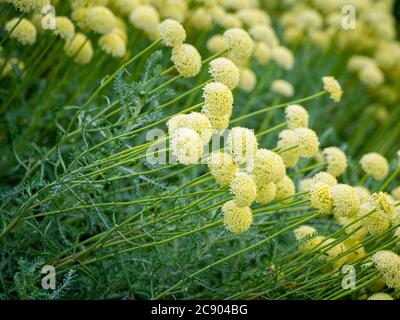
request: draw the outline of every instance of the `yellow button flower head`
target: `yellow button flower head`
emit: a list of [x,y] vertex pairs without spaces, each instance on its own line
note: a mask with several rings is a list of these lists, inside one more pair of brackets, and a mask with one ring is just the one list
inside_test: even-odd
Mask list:
[[228,151],[235,159],[236,163],[247,163],[253,160],[258,148],[258,144],[257,139],[252,130],[246,128],[240,127],[234,127],[229,131],[226,142]]
[[186,39],[186,32],[183,26],[178,21],[171,19],[165,19],[159,26],[159,31],[162,41],[163,39],[164,44],[170,47],[175,47],[175,46],[183,44],[183,43]]
[[315,183],[321,182],[326,184],[330,186],[333,186],[337,184],[337,181],[335,177],[328,173],[323,171],[319,172],[313,176],[313,179]]
[[136,28],[144,31],[147,33],[153,33],[157,31],[160,23],[160,19],[158,11],[152,6],[144,4],[137,7],[130,13],[129,19],[132,25]]
[[[360,241],[357,240],[350,237],[343,241],[344,244],[346,249],[346,261],[349,265],[350,264],[355,262],[366,255],[366,252],[363,246],[360,246]],[[350,250],[354,250],[350,252],[348,252]]]
[[68,17],[62,16],[57,16],[56,19],[56,27],[53,32],[58,36],[63,39],[67,41],[69,41],[74,37],[75,33],[75,27],[74,25]]
[[251,55],[253,50],[253,45],[254,47],[253,41],[247,32],[242,29],[238,28],[233,28],[225,31],[224,36],[225,41],[226,41],[231,52],[236,58],[240,60],[244,60],[248,59]]
[[230,114],[222,115],[217,115],[211,112],[207,108],[203,108],[203,112],[209,119],[213,129],[219,132],[221,132],[228,128],[231,115]]
[[396,188],[392,190],[391,194],[394,199],[398,201],[400,201],[400,186],[396,187]]
[[291,150],[284,150],[286,151],[280,153],[280,155],[284,163],[287,168],[292,168],[296,166],[298,162],[300,154],[299,153],[299,149],[297,146],[297,137],[293,130],[284,130],[279,133],[279,134],[277,146],[281,149],[285,149],[292,148]]
[[140,5],[140,0],[112,0],[110,1],[113,9],[114,10],[124,16],[129,15],[134,9]]
[[[182,23],[187,15],[188,7],[188,2],[185,0],[172,0],[164,1],[166,0],[162,1],[151,1],[149,2],[153,3],[158,6],[159,7],[157,7],[159,11],[161,16],[174,19],[175,20],[179,21]],[[145,2],[147,1],[143,1],[141,2]]]
[[343,184],[337,184],[331,187],[332,193],[333,198],[334,208],[337,214],[346,217],[350,217],[356,215],[360,207],[360,201],[358,196],[354,189],[351,186]]
[[276,200],[286,202],[291,200],[287,199],[295,194],[295,187],[293,182],[289,177],[285,175],[282,179],[279,180],[275,183],[276,187]]
[[226,58],[220,57],[222,58],[217,58],[211,61],[209,65],[209,72],[215,82],[219,82],[224,84],[231,90],[235,88],[239,83],[239,71],[236,65],[230,60]]
[[226,12],[222,15],[221,20],[216,21],[216,23],[222,27],[224,29],[240,28],[242,27],[242,23],[241,21],[235,14],[231,13],[226,13]]
[[207,42],[207,48],[210,52],[215,53],[224,51],[228,49],[228,45],[223,36],[221,35],[215,35],[211,37],[210,37]]
[[319,142],[318,137],[314,131],[310,129],[306,128],[298,128],[294,130],[294,131],[296,135],[298,148],[299,149],[299,153],[301,157],[310,158],[314,156],[318,153],[319,147]]
[[290,70],[293,68],[294,64],[294,58],[293,54],[288,48],[281,46],[277,46],[272,49],[272,60],[278,65],[282,67],[286,70]]
[[277,38],[273,28],[271,26],[259,24],[251,28],[249,31],[250,34],[254,40],[261,42],[265,44],[270,48],[273,48],[279,45],[279,39]]
[[125,56],[126,51],[126,47],[125,42],[121,39],[119,35],[113,33],[110,33],[103,35],[99,38],[98,43],[102,50],[113,57],[118,58]]
[[292,85],[288,82],[284,80],[280,79],[276,79],[278,80],[274,80],[271,85],[271,90],[276,93],[286,97],[292,97],[294,94],[294,89]]
[[216,116],[231,116],[233,107],[233,96],[231,90],[225,85],[219,82],[213,82],[208,84],[203,87],[203,94],[204,104],[203,110],[207,115]]
[[324,213],[328,213],[332,210],[333,206],[333,198],[331,188],[331,186],[325,183],[319,182],[315,183],[314,183],[311,189],[308,197],[309,197],[311,207],[319,209],[320,211]]
[[215,151],[211,153],[211,154],[208,160],[208,167],[212,175],[219,185],[224,186],[229,186],[232,180],[236,175],[239,169],[233,158],[230,154],[219,151]]
[[213,21],[212,16],[208,10],[203,7],[199,7],[190,12],[189,20],[186,23],[188,24],[190,28],[194,29],[196,31],[208,31],[213,25]]
[[338,148],[336,147],[328,147],[323,150],[323,152],[324,160],[328,163],[327,168],[327,172],[336,177],[340,176],[347,168],[347,158],[344,152]]
[[369,233],[376,236],[381,234],[387,230],[390,226],[390,221],[386,215],[381,211],[376,209],[369,201],[365,203],[361,204],[359,214],[358,212],[358,217],[361,218],[361,223],[364,229]]
[[255,73],[250,69],[248,68],[242,68],[244,67],[240,68],[240,77],[239,88],[246,92],[251,92],[254,88],[256,86],[257,80]]
[[270,48],[266,43],[262,42],[257,42],[259,43],[256,43],[254,48],[253,55],[257,62],[262,65],[265,65],[270,61],[272,53]]
[[375,88],[381,85],[385,80],[384,74],[380,69],[379,67],[374,64],[363,68],[359,71],[358,75],[361,82],[362,83],[369,87],[374,88]]
[[370,196],[370,192],[369,191],[366,187],[360,186],[357,186],[353,187],[360,199],[360,203],[364,203],[368,201],[369,201]]
[[324,239],[324,237],[320,236],[317,235],[317,230],[313,227],[307,225],[303,225],[293,230],[293,232],[295,237],[298,244],[300,250],[304,251],[308,251],[311,250],[320,244]]
[[229,231],[234,233],[239,234],[246,232],[250,227],[253,221],[253,218],[251,210],[249,207],[238,207],[234,200],[232,200],[225,203],[222,208],[224,218],[223,218],[225,226]]
[[250,27],[252,27],[258,25],[266,25],[270,24],[270,18],[266,12],[257,8],[246,8],[239,10],[237,13],[237,17],[246,25]]
[[389,169],[389,165],[386,159],[381,155],[377,153],[373,152],[374,153],[369,153],[364,155],[360,160],[359,162],[363,170],[367,175],[371,176],[376,180],[381,180],[385,178],[388,173]]
[[170,136],[173,136],[177,129],[186,127],[187,125],[187,115],[185,114],[176,114],[169,120],[167,122],[168,131]]
[[386,293],[380,292],[381,293],[376,293],[371,295],[367,300],[394,300],[393,297]]
[[279,155],[274,152],[270,150],[264,149],[259,149],[256,153],[254,164],[254,168],[253,172],[255,177],[256,183],[259,185],[263,184],[267,184],[271,182],[277,182],[283,178],[286,173],[286,169],[282,159]]
[[194,130],[200,137],[202,141],[203,144],[207,144],[211,139],[212,133],[212,129],[210,121],[205,115],[198,112],[192,112],[186,115],[186,126],[190,129]]
[[78,27],[86,31],[87,31],[88,27],[87,17],[88,9],[89,8],[83,7],[76,7],[71,13],[71,19],[76,23]]
[[50,4],[50,0],[9,0],[6,2],[11,2],[17,10],[24,12],[29,12],[33,11],[37,12],[41,12],[42,8],[45,6]]
[[373,193],[370,198],[371,203],[378,211],[382,211],[383,214],[387,215],[389,219],[392,217],[396,209],[394,200],[387,193],[383,192],[378,192],[380,193]]
[[400,256],[399,256],[393,252],[387,250],[379,251],[372,256],[372,259],[383,278],[387,286],[396,290],[400,290]]
[[36,42],[37,32],[35,26],[28,20],[24,18],[19,21],[19,18],[13,18],[5,24],[5,28],[8,33],[12,30],[13,30],[9,36],[24,45],[31,45]]
[[256,197],[257,193],[256,185],[252,177],[246,173],[242,172],[238,172],[232,180],[230,184],[230,192],[234,195],[234,199],[238,207],[249,207],[254,201]]
[[193,112],[188,114],[179,114],[172,117],[167,123],[169,134],[171,137],[175,133],[177,129],[184,128],[188,128],[196,132],[200,137],[203,144],[207,144],[210,140],[212,135],[212,131],[211,124],[208,118],[204,115],[197,112]]
[[257,185],[257,195],[256,199],[255,199],[257,203],[265,205],[271,202],[275,199],[276,195],[276,186],[272,181],[271,183],[265,184],[261,184]]
[[90,41],[85,35],[81,33],[77,33],[71,41],[67,42],[64,48],[67,56],[73,57],[75,62],[79,64],[88,64],[93,56],[93,49]]
[[87,19],[87,26],[94,32],[102,34],[106,34],[112,31],[116,24],[116,20],[114,15],[112,11],[106,7],[100,6],[96,6],[88,8],[86,19]]
[[178,162],[187,165],[192,164],[196,164],[200,158],[202,154],[203,150],[203,145],[200,136],[193,130],[186,128],[178,128],[175,132],[171,138],[170,142],[170,146],[173,154],[176,158]]
[[339,103],[343,94],[343,91],[339,83],[335,78],[330,76],[327,76],[322,78],[323,83],[325,91],[328,92],[332,100]]
[[309,115],[305,108],[300,105],[294,104],[296,105],[289,105],[285,110],[286,119],[288,123],[288,127],[293,130],[299,128],[306,128],[308,127],[308,123]]
[[[346,250],[345,245],[342,243],[338,243],[331,248],[326,251],[323,255],[326,261],[329,261],[343,254]],[[346,261],[347,257],[344,255],[338,259],[332,262],[332,266],[335,270],[336,269],[342,266]],[[338,240],[334,238],[330,238],[325,241],[321,247],[322,251],[326,248],[331,246],[333,242],[334,243]]]
[[185,78],[190,78],[196,76],[199,72],[201,68],[201,57],[199,53],[195,47],[189,44],[183,44],[174,47],[172,51],[172,55],[171,59],[173,62],[178,73]]
[[314,183],[315,183],[313,179],[312,178],[309,178],[301,180],[299,184],[299,188],[301,192],[306,192],[310,191]]
[[353,55],[349,60],[347,64],[347,67],[350,71],[354,72],[358,72],[363,69],[371,65],[375,65],[375,61],[371,58],[366,56],[358,55]]

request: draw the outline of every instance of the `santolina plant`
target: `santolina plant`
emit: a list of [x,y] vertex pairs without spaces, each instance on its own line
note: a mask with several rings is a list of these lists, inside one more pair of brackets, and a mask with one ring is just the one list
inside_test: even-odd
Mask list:
[[[400,284],[399,249],[400,212],[398,136],[397,90],[398,80],[398,46],[390,13],[391,1],[350,1],[360,13],[359,27],[345,32],[341,25],[341,2],[312,1],[300,5],[273,1],[214,1],[194,4],[186,0],[168,1],[71,0],[67,1],[1,1],[0,80],[1,143],[2,149],[0,206],[2,255],[0,293],[3,299],[106,298],[167,299],[357,299],[386,300],[397,299]],[[54,266],[57,276],[57,289],[48,291],[41,287],[42,266]],[[343,286],[343,269],[355,273],[354,286]]]

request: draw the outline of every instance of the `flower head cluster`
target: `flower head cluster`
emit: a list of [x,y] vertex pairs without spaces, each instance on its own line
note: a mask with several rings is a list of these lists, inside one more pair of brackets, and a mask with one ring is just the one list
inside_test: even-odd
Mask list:
[[280,79],[276,79],[278,80],[274,80],[271,85],[271,90],[276,93],[286,97],[292,97],[294,94],[294,89],[292,85],[288,82],[284,80]]
[[118,34],[111,32],[100,37],[99,40],[99,45],[103,51],[115,58],[121,58],[125,56],[126,50],[126,45],[125,43]]
[[231,28],[233,29],[226,30],[224,34],[224,38],[229,47],[230,51],[236,59],[241,60],[246,60],[251,56],[253,49],[254,44],[253,41],[247,32],[242,29],[238,28]]
[[347,259],[347,255],[342,255],[346,250],[345,244],[341,242],[336,244],[333,247],[332,244],[338,240],[334,238],[328,238],[330,239],[326,239],[326,240],[321,248],[322,250],[326,250],[327,246],[328,247],[330,248],[324,253],[324,258],[328,261],[332,260],[336,258],[341,255],[341,257],[332,262],[332,266],[335,270],[336,269],[340,267],[345,263]]
[[336,147],[330,147],[323,149],[322,154],[323,152],[324,159],[327,163],[327,172],[336,177],[340,176],[347,168],[347,158],[344,152],[338,148]]
[[194,130],[187,128],[180,128],[176,130],[171,138],[170,144],[172,153],[176,158],[178,162],[186,165],[193,164],[197,163],[202,154],[203,150],[203,144],[200,137]]
[[148,35],[153,36],[158,34],[158,27],[160,23],[160,17],[158,11],[151,5],[144,4],[136,7],[130,14],[129,19],[133,26],[138,29],[142,30],[148,34]]
[[17,10],[24,12],[32,12],[32,11],[36,12],[40,12],[45,5],[50,5],[50,0],[9,0],[5,2],[12,2],[12,3]]
[[356,186],[354,187],[353,187],[359,197],[360,201],[360,203],[364,203],[368,201],[369,201],[370,197],[370,193],[368,189],[366,187],[360,186]]
[[71,41],[67,42],[64,48],[67,56],[73,57],[75,62],[79,64],[88,64],[93,56],[93,49],[90,40],[82,33],[77,33]]
[[74,25],[69,18],[63,16],[59,16],[57,17],[56,18],[56,27],[54,30],[54,34],[67,41],[71,40],[74,37],[75,33],[75,27]]
[[312,178],[315,183],[320,183],[318,182],[324,183],[330,186],[331,187],[337,184],[337,181],[335,177],[328,173],[323,171],[321,171],[314,175],[313,178]]
[[293,54],[288,48],[281,46],[277,46],[272,49],[272,58],[274,62],[280,66],[281,66],[286,70],[290,70],[293,68],[294,64],[294,58]]
[[[299,149],[297,145],[297,136],[293,130],[282,130],[279,134],[277,145],[280,149],[285,150],[279,154],[280,155],[284,163],[287,168],[292,168],[296,166],[299,160],[300,155],[299,153]],[[286,151],[285,149],[290,149]]]
[[88,28],[97,33],[106,34],[112,31],[116,24],[116,19],[112,11],[106,7],[100,6],[89,7],[86,15],[87,23]]
[[282,159],[279,155],[274,152],[270,150],[264,149],[258,149],[255,155],[253,172],[257,185],[266,184],[273,182],[277,182],[283,178],[286,173],[286,169]]
[[11,32],[9,36],[24,45],[31,45],[36,42],[37,32],[35,26],[28,20],[24,18],[20,20],[17,18],[13,18],[5,24],[5,28],[7,32]]
[[242,67],[239,69],[240,73],[240,77],[239,88],[246,92],[250,92],[254,89],[255,85],[256,87],[257,79],[255,74],[251,69]]
[[178,45],[173,48],[171,60],[172,60],[178,73],[185,78],[190,78],[196,76],[199,72],[201,68],[201,57],[199,53],[195,47],[189,44],[181,44],[183,45]]
[[208,160],[208,167],[215,180],[222,186],[229,186],[231,182],[236,175],[239,169],[234,159],[230,154],[219,151],[214,151],[210,156]]
[[379,271],[388,287],[398,290],[400,289],[400,256],[399,256],[393,252],[387,250],[379,251],[372,256],[372,259],[376,267]]
[[164,43],[166,45],[170,47],[175,47],[175,46],[183,44],[183,43],[186,39],[186,32],[184,28],[178,21],[171,19],[167,19],[160,23],[160,24],[158,28],[159,30],[160,36]]
[[210,120],[212,125],[212,128],[221,131],[227,128],[232,113],[233,107],[233,96],[231,90],[225,85],[219,82],[212,82],[203,87],[203,93],[204,105],[202,111]]
[[319,145],[320,145],[318,137],[314,131],[308,128],[298,128],[294,130],[294,131],[296,135],[297,143],[299,151],[300,156],[306,158],[310,158],[316,155],[319,149]]
[[235,88],[239,83],[240,76],[239,71],[236,65],[230,60],[226,58],[220,57],[222,58],[217,58],[211,61],[209,65],[209,72],[215,82],[223,83],[225,85],[231,90]]
[[386,175],[387,175],[389,170],[389,166],[387,161],[382,155],[372,152],[374,153],[369,153],[364,155],[360,160],[359,162],[363,170],[367,175],[371,176],[376,180],[380,180],[384,179]]
[[388,229],[390,225],[390,221],[388,217],[384,212],[380,210],[376,210],[373,204],[369,201],[361,204],[358,216],[361,220],[361,223],[364,229],[369,233],[373,235],[380,235]]
[[328,213],[332,210],[333,206],[333,197],[331,189],[331,186],[325,183],[321,182],[318,182],[312,185],[309,195],[310,205],[315,208],[319,209],[320,211],[324,213]]
[[309,117],[308,113],[305,109],[305,108],[300,105],[289,105],[285,110],[286,117],[288,124],[289,129],[306,128],[308,127],[308,121]]
[[345,217],[349,217],[354,216],[357,214],[360,207],[360,201],[358,196],[355,190],[351,186],[344,184],[337,184],[331,187],[333,200],[334,208],[337,214]]
[[177,129],[182,128],[187,128],[192,130],[196,132],[199,136],[203,144],[207,144],[210,140],[212,135],[212,131],[211,124],[208,118],[204,115],[197,112],[193,112],[188,114],[180,114],[176,115],[167,122],[168,130],[171,137]]
[[229,152],[234,158],[237,163],[247,163],[253,161],[254,158],[258,149],[258,144],[257,139],[252,130],[246,128],[240,127],[233,127],[229,132],[227,138],[227,148]]
[[273,201],[276,197],[276,187],[275,183],[271,182],[266,184],[265,183],[261,183],[257,185],[257,195],[255,201],[260,204],[267,204]]
[[336,102],[340,102],[341,99],[343,94],[343,91],[340,85],[337,80],[333,77],[328,76],[322,78],[323,83],[325,92],[328,92],[332,100]]
[[253,203],[256,198],[257,192],[256,185],[252,176],[246,173],[242,172],[238,172],[232,180],[230,184],[230,192],[234,195],[234,199],[238,207],[249,207]]
[[238,207],[235,201],[232,200],[225,203],[222,208],[223,214],[223,219],[225,226],[229,231],[234,233],[239,234],[246,232],[250,227],[253,221],[253,218],[251,210],[249,207]]
[[295,194],[295,187],[293,182],[286,174],[285,176],[279,180],[275,183],[276,187],[276,199],[280,201],[287,202],[291,200],[287,198],[289,198]]

